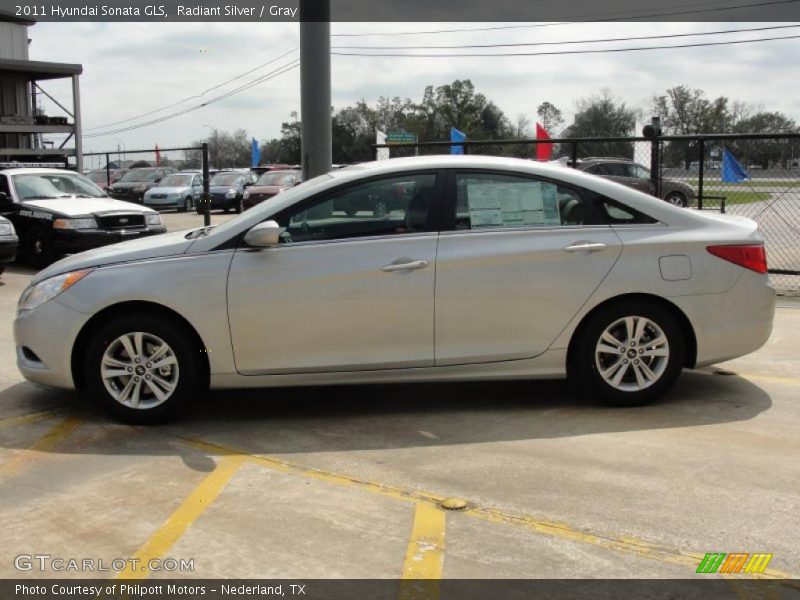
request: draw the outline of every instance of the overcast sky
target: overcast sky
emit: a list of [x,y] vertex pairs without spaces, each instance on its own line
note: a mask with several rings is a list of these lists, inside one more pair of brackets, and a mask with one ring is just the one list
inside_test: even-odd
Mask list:
[[[336,109],[363,99],[372,104],[380,96],[399,96],[419,100],[426,85],[438,85],[468,78],[513,121],[522,113],[535,122],[537,106],[546,99],[562,109],[569,122],[576,99],[606,87],[630,104],[646,109],[653,94],[679,84],[702,88],[711,98],[719,95],[781,111],[800,121],[800,98],[795,77],[800,39],[714,47],[589,55],[470,58],[391,58],[332,56],[332,102]],[[110,23],[39,23],[29,29],[31,59],[84,64],[81,86],[84,133],[94,133],[93,128],[132,117],[198,95],[299,45],[299,24]],[[205,125],[224,130],[244,129],[259,140],[279,136],[281,122],[299,107],[299,72],[295,69],[220,102],[158,124],[111,135],[84,139],[85,152],[113,149],[120,143],[129,149],[185,145],[210,133]],[[767,23],[575,23],[564,25],[467,33],[403,36],[333,37],[333,45],[454,45],[577,40],[762,27]],[[334,23],[332,33],[372,33],[484,27],[491,24]],[[800,28],[710,37],[590,45],[594,48],[673,44],[796,35]],[[290,56],[219,88],[155,114],[150,119],[191,107],[250,81],[292,60]],[[69,100],[70,92],[66,81],[43,82],[43,87],[60,100]],[[586,48],[578,45],[565,47],[535,47],[512,50],[532,51]],[[136,125],[142,118],[118,126]],[[59,114],[48,103],[49,114]]]

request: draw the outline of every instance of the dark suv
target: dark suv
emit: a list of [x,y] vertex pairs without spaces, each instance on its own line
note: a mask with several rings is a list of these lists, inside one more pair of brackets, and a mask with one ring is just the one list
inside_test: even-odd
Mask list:
[[[576,168],[585,172],[610,179],[632,188],[642,191],[648,194],[655,195],[650,170],[642,165],[626,159],[589,157],[584,159],[579,159]],[[676,206],[687,207],[691,205],[696,196],[693,188],[683,182],[662,178],[661,183],[660,198]]]
[[144,195],[150,189],[154,187],[165,176],[176,172],[177,170],[171,167],[144,167],[131,169],[123,177],[111,185],[108,189],[108,194],[115,199],[143,204]]

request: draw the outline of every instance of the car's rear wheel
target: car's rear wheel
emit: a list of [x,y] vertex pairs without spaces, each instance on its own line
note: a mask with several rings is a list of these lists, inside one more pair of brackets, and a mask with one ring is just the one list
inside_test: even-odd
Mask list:
[[686,197],[683,193],[679,192],[670,192],[665,196],[665,201],[675,206],[686,208],[688,205],[688,201]]
[[200,351],[190,330],[158,315],[134,314],[114,319],[100,326],[89,340],[84,376],[88,395],[122,420],[133,423],[148,424],[161,421],[173,415],[181,406],[201,393],[203,367]]
[[24,244],[23,253],[26,261],[34,267],[40,269],[45,267],[52,263],[56,257],[49,232],[39,225],[33,225],[28,229],[24,235]]
[[181,209],[180,208],[181,212],[187,212],[191,211],[192,207],[192,201],[191,197],[186,197],[184,201],[184,203]]
[[647,404],[661,397],[673,386],[683,367],[685,342],[679,322],[671,311],[659,305],[633,302],[620,302],[603,308],[593,315],[582,329],[573,354],[570,374],[588,397],[613,405],[632,406]]

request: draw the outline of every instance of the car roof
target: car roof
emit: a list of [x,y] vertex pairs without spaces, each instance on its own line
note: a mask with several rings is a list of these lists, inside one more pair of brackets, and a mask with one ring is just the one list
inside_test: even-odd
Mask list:
[[65,174],[63,173],[79,175],[76,172],[68,169],[44,168],[29,168],[16,168],[0,169],[0,173],[12,175],[23,174]]

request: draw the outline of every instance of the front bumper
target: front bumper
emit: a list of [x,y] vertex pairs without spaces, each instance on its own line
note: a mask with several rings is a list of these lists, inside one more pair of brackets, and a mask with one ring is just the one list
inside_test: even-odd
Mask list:
[[135,203],[142,204],[146,191],[139,192],[135,192],[132,190],[114,190],[113,188],[108,191],[109,196],[115,199]]
[[228,198],[223,194],[210,194],[210,209],[230,209],[236,207],[240,198],[238,195],[232,198]]
[[18,237],[15,235],[0,237],[0,264],[3,264],[11,262],[15,260],[18,243]]
[[32,310],[24,313],[16,317],[13,325],[17,359],[17,366],[25,379],[36,384],[67,389],[75,389],[72,373],[71,356],[74,343],[81,329],[91,316],[73,310],[63,305],[56,298]]
[[60,230],[54,231],[52,236],[53,248],[59,254],[75,253],[112,244],[164,233],[167,231],[165,226],[125,230]]
[[164,198],[145,197],[143,201],[144,206],[161,208],[168,207],[177,207],[183,205],[184,197]]

